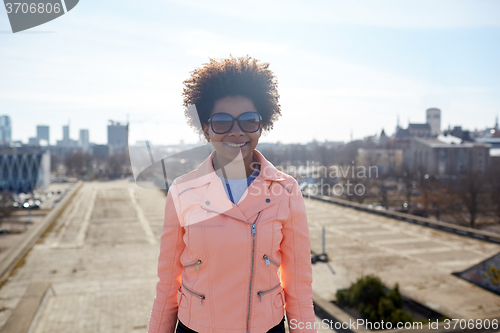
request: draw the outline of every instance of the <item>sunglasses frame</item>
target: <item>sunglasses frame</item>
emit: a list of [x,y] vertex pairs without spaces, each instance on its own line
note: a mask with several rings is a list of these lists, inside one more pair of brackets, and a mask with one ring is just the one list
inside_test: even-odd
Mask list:
[[[261,127],[262,117],[258,112],[252,111],[248,111],[243,113],[242,113],[237,117],[236,118],[231,115],[227,113],[220,112],[214,114],[209,117],[208,121],[210,124],[212,131],[217,134],[225,134],[229,132],[230,132],[234,125],[235,121],[235,119],[238,123],[238,125],[243,132],[248,133],[254,133],[258,131]],[[230,127],[227,131],[223,132],[218,132],[214,130],[212,121],[212,117],[218,114],[224,114],[229,115],[232,119],[232,123]],[[245,114],[247,114],[248,113],[254,113],[258,115],[259,123],[259,124],[258,128],[254,131],[247,131],[242,128],[240,122],[240,117]]]

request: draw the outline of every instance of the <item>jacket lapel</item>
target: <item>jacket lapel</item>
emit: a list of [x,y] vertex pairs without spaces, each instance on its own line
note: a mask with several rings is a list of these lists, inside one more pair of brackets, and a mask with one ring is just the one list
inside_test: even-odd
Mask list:
[[227,198],[227,194],[219,177],[214,172],[214,176],[211,181],[201,203],[201,207],[206,210],[211,212],[228,216],[241,221],[245,222],[247,221],[245,217],[236,205],[235,205]]
[[254,223],[249,219],[260,211],[275,204],[268,188],[273,181],[280,181],[284,180],[277,169],[268,161],[264,157],[260,152],[254,149],[254,155],[261,165],[261,171],[259,175],[245,191],[238,205],[233,204],[228,198],[221,180],[214,171],[212,163],[213,153],[200,165],[196,172],[197,186],[204,185],[208,183],[208,187],[200,204],[203,209],[214,213],[228,216],[237,220],[249,223]]

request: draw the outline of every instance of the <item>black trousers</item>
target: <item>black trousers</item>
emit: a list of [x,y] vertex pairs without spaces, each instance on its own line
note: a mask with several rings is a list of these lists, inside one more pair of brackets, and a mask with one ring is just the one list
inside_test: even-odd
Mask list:
[[[284,324],[285,318],[283,317],[282,321],[277,325],[266,332],[268,333],[285,333],[285,328]],[[194,331],[187,327],[179,320],[177,326],[176,333],[196,333],[198,332]]]

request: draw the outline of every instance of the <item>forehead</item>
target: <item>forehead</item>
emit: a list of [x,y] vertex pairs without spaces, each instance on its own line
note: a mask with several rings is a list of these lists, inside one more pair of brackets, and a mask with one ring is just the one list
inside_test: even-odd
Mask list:
[[257,112],[252,100],[245,97],[239,96],[230,96],[218,100],[215,102],[214,107],[212,114],[217,113],[226,113],[231,114],[234,118],[241,114],[245,112],[252,111]]

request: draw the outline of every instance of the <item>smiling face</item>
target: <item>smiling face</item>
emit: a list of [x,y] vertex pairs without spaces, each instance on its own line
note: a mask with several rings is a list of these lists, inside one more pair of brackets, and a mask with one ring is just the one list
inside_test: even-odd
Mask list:
[[[203,124],[204,136],[210,141],[216,150],[216,158],[219,166],[225,165],[233,160],[237,157],[239,152],[241,152],[245,165],[247,171],[251,170],[250,165],[251,164],[254,150],[257,145],[262,132],[262,124],[259,130],[253,133],[244,132],[239,126],[237,121],[235,121],[230,131],[224,134],[220,134],[214,133],[210,125]],[[215,102],[213,110],[211,114],[220,113],[227,113],[236,118],[243,113],[252,111],[257,112],[252,100],[241,96],[236,96],[232,97],[227,97],[220,99]]]

